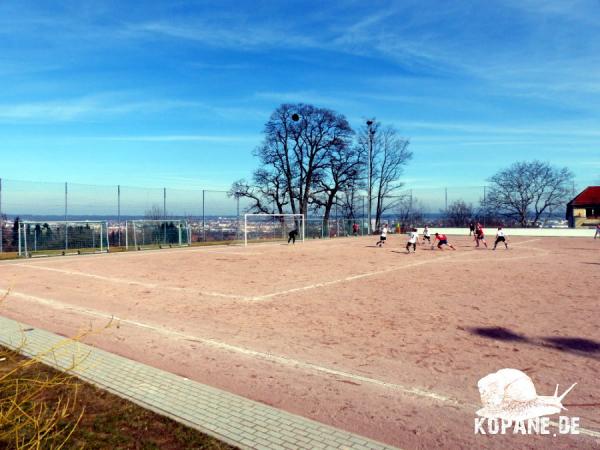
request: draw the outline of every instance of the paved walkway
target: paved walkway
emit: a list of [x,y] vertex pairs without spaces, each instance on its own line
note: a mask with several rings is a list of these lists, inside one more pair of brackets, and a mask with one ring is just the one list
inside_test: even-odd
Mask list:
[[295,415],[202,384],[107,352],[0,316],[0,344],[15,349],[28,356],[35,356],[48,365],[63,370],[69,370],[78,377],[148,409],[169,417],[223,441],[241,448],[281,450],[312,449],[392,449],[392,447]]

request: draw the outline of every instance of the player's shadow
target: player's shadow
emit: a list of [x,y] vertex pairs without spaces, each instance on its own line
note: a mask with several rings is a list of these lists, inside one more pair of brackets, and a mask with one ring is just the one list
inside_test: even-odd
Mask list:
[[595,359],[600,360],[600,342],[589,339],[576,337],[560,337],[554,336],[537,338],[533,338],[520,334],[514,332],[509,329],[502,327],[474,327],[466,329],[472,334],[491,339],[528,345],[533,345]]
[[526,342],[529,340],[527,338],[521,335],[515,333],[510,330],[503,327],[477,327],[469,329],[471,333],[487,338],[505,341],[517,341]]
[[584,338],[562,337],[546,337],[541,339],[552,347],[562,351],[570,351],[580,353],[580,352],[593,354],[597,353],[600,354],[600,342]]
[[598,262],[581,262],[582,264],[593,265],[600,265],[600,263]]

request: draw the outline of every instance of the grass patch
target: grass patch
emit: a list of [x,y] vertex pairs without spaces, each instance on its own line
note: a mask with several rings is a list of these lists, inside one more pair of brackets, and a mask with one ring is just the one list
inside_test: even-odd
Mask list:
[[16,252],[3,252],[1,253],[0,254],[0,260],[16,259],[18,257],[18,253]]
[[0,449],[81,449],[224,449],[234,448],[202,433],[147,410],[69,375],[55,370],[33,359],[26,358],[12,351],[0,346]]

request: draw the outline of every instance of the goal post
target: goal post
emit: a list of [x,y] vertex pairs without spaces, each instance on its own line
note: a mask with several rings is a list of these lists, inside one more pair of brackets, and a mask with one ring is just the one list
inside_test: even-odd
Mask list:
[[18,229],[18,254],[25,257],[91,253],[100,253],[109,251],[108,223],[104,221],[20,221]]
[[289,234],[293,229],[298,231],[296,239],[304,243],[305,238],[305,226],[304,215],[300,214],[271,214],[249,213],[244,215],[244,245],[247,246],[249,242],[266,242],[287,241],[289,238]]
[[138,250],[156,248],[167,248],[188,246],[191,245],[191,228],[186,220],[173,219],[157,220],[140,219],[136,220],[127,221],[125,225],[125,246],[127,250]]

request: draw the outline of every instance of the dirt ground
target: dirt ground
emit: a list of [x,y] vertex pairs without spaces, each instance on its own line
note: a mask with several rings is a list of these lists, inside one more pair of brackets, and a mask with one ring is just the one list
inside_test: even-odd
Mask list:
[[[107,255],[52,258],[0,263],[0,289],[12,291],[0,309],[2,315],[68,336],[89,325],[100,327],[113,315],[119,324],[89,339],[95,346],[196,380],[334,426],[404,448],[600,448],[600,241],[577,238],[511,238],[509,250],[476,249],[469,237],[450,237],[457,250],[438,251],[422,244],[413,255],[404,253],[405,237],[392,235],[383,249],[374,246],[376,239],[360,238],[308,241],[304,244],[180,249]],[[564,401],[564,416],[580,417],[581,435],[488,436],[474,435],[475,411],[481,407],[477,380],[502,368],[521,369],[531,377],[539,395],[552,395],[557,383],[563,388],[579,383]]]

